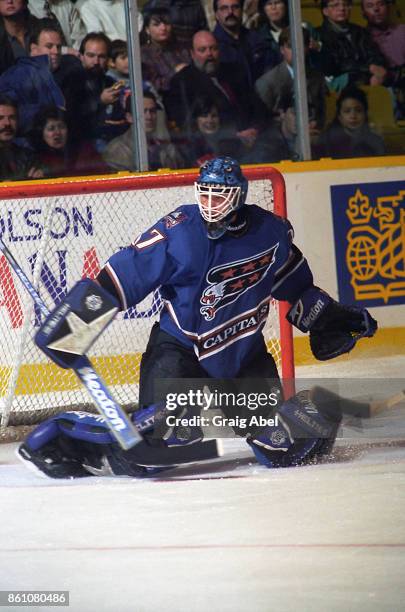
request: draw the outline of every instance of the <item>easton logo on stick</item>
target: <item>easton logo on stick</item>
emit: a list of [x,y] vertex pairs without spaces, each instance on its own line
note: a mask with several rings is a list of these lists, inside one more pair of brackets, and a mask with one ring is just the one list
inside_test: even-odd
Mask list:
[[106,419],[113,425],[114,429],[119,431],[127,429],[127,425],[123,419],[120,416],[116,406],[113,400],[109,398],[105,391],[102,387],[94,370],[88,367],[83,367],[78,369],[79,374],[81,375],[81,379],[93,397],[96,397]]
[[204,317],[206,321],[210,321],[214,319],[218,310],[237,300],[240,296],[263,280],[275,260],[275,256],[279,243],[269,249],[252,257],[215,267],[208,271],[206,279],[209,284],[204,290],[200,300],[201,305],[200,312]]

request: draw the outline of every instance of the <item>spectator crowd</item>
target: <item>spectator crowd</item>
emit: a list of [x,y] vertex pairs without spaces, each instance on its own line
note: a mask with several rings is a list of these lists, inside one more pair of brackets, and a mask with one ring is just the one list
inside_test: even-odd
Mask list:
[[[138,23],[142,65],[144,121],[150,169],[194,167],[217,155],[230,154],[241,163],[273,163],[287,159],[299,159],[294,98],[294,66],[287,0],[148,0],[142,4]],[[0,181],[84,175],[133,170],[132,110],[124,0],[0,0]],[[388,0],[360,0],[367,28],[351,22],[351,0],[319,0],[323,21],[319,27],[302,22],[310,137],[313,158],[328,157],[338,158],[383,155],[388,152],[382,136],[374,132],[368,118],[367,86],[385,88],[390,94],[394,118],[405,120],[405,25],[392,22]],[[336,102],[334,118],[326,113],[331,95]]]

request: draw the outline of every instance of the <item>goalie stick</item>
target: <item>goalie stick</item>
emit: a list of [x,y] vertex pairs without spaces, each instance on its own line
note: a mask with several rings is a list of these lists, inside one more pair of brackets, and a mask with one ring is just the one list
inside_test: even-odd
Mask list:
[[[123,449],[127,450],[143,441],[143,437],[136,429],[126,414],[110,393],[105,383],[94,369],[90,361],[86,356],[82,356],[77,366],[73,370],[92,398],[98,410],[103,417],[112,434]],[[45,317],[49,315],[49,311],[45,303],[10,251],[0,238],[0,249],[15,272],[23,285],[30,295]]]
[[361,402],[344,398],[320,386],[315,386],[310,392],[311,399],[316,405],[321,404],[335,404],[339,406],[344,414],[350,415],[355,417],[364,418],[371,418],[382,412],[395,407],[400,403],[405,401],[405,389],[394,395],[384,400],[374,400],[367,402]]

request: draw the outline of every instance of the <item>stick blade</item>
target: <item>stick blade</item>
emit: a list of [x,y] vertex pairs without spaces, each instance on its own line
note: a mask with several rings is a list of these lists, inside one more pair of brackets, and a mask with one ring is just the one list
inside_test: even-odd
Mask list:
[[399,403],[405,402],[405,390],[403,390],[398,393],[390,397],[385,400],[378,400],[370,402],[370,410],[371,416],[375,415],[386,410],[396,407]]
[[370,402],[361,402],[345,398],[320,386],[315,386],[310,391],[310,397],[316,406],[323,406],[330,411],[339,411],[344,414],[360,418],[370,418],[371,414],[370,406]]

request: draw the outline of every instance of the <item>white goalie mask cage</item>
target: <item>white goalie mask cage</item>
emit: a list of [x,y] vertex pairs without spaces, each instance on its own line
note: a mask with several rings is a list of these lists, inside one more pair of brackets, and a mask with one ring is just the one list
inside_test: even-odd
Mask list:
[[209,223],[214,223],[223,220],[232,212],[237,210],[241,194],[241,186],[227,186],[219,184],[206,184],[195,182],[195,195],[202,218]]

